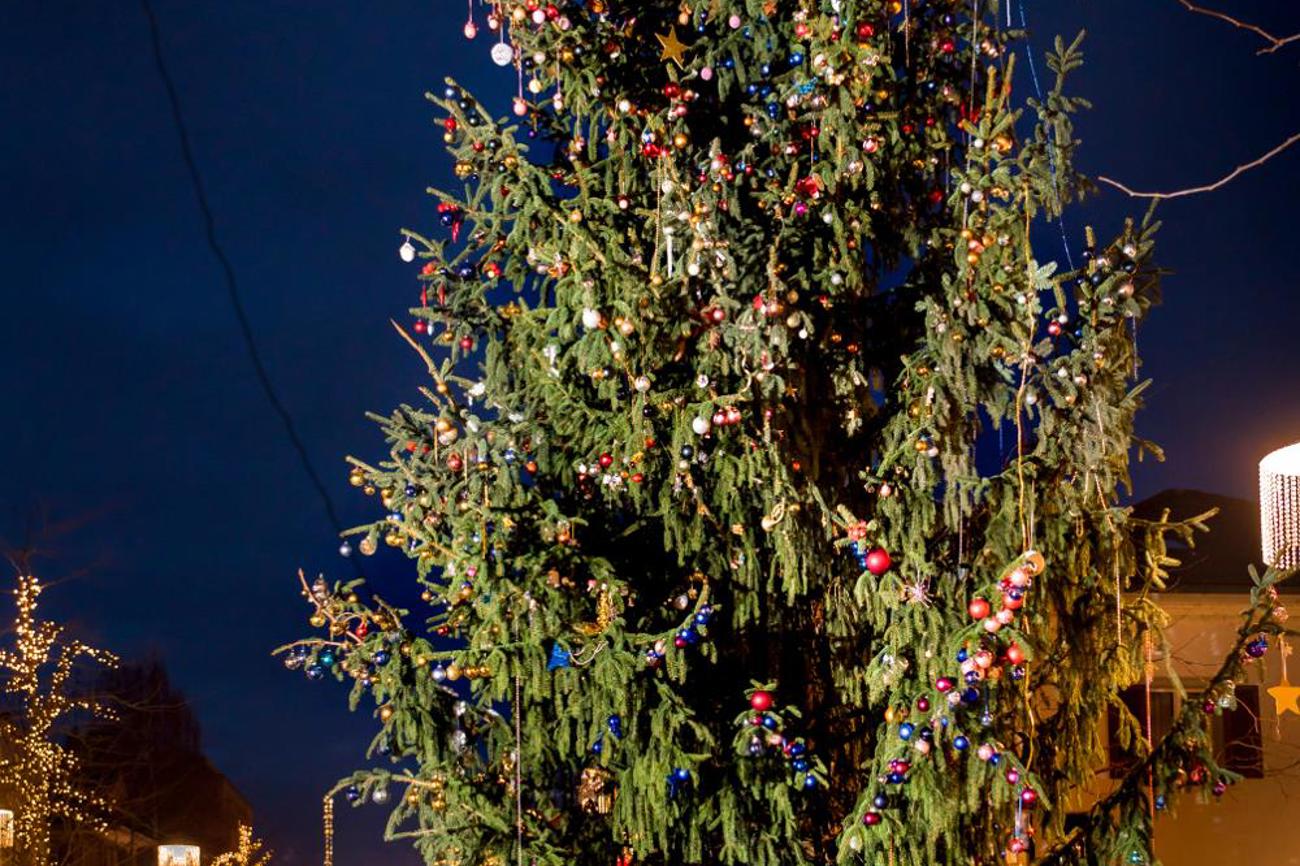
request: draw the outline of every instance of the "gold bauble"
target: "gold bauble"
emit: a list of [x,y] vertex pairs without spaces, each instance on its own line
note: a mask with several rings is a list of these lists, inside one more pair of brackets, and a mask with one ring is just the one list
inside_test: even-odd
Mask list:
[[325,626],[327,620],[324,614],[317,611],[316,613],[312,614],[309,620],[310,625],[317,629]]

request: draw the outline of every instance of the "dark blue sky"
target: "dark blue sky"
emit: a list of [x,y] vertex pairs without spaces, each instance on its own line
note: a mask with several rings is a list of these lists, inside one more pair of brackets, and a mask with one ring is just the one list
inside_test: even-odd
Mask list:
[[[18,511],[39,501],[57,518],[85,516],[82,528],[56,539],[47,577],[77,576],[50,593],[49,608],[126,655],[157,647],[202,717],[210,756],[254,803],[260,828],[290,864],[318,861],[319,792],[359,762],[374,723],[347,714],[342,689],[283,672],[268,650],[307,631],[294,571],[345,573],[330,526],[253,374],[202,229],[150,54],[146,22],[135,0],[27,2],[0,7],[0,291],[0,384],[6,408],[0,428],[0,508]],[[422,372],[387,324],[413,303],[416,282],[395,255],[399,226],[429,227],[436,217],[422,190],[450,173],[434,114],[421,97],[450,73],[504,110],[512,81],[488,60],[486,32],[470,44],[459,34],[467,6],[460,0],[155,2],[224,245],[234,262],[266,362],[349,525],[371,517],[370,504],[347,487],[343,454],[375,455],[383,443],[361,415],[413,397]],[[1159,258],[1171,270],[1165,302],[1139,336],[1153,388],[1141,431],[1167,447],[1169,463],[1138,468],[1139,495],[1177,484],[1252,497],[1258,457],[1300,437],[1300,279],[1296,274],[1299,148],[1216,194],[1166,204]],[[1182,10],[1174,0],[1026,0],[1036,46],[1086,26],[1088,63],[1073,85],[1097,107],[1080,121],[1082,168],[1142,187],[1171,188],[1211,180],[1300,129],[1300,48],[1256,58],[1257,39]],[[339,863],[415,862],[403,845],[380,851],[377,823],[341,813]],[[1143,205],[1108,192],[1070,220],[1076,252],[1085,220],[1109,231]],[[1287,32],[1300,28],[1300,14],[1262,0],[1230,4],[1238,13]],[[405,573],[397,562],[371,564],[391,576]]]

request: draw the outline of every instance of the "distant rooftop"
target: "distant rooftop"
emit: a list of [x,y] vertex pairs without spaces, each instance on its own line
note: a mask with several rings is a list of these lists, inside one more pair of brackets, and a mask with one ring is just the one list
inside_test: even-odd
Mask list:
[[1217,593],[1240,593],[1248,591],[1251,584],[1247,566],[1253,565],[1262,570],[1258,503],[1252,501],[1190,489],[1168,489],[1134,505],[1134,516],[1146,519],[1159,519],[1163,510],[1169,508],[1171,520],[1195,516],[1214,508],[1220,509],[1218,515],[1209,522],[1211,533],[1197,533],[1194,549],[1170,542],[1170,555],[1182,561],[1182,566],[1171,569],[1170,591]]

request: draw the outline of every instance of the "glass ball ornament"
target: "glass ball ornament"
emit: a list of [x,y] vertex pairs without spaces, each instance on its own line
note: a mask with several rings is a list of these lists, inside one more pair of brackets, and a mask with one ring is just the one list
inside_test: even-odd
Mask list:
[[508,44],[504,42],[499,42],[491,48],[490,55],[492,60],[496,65],[504,67],[510,65],[514,60],[514,49]]
[[382,805],[387,803],[389,799],[389,790],[385,787],[378,787],[372,792],[371,796],[372,802],[378,805]]
[[413,262],[415,257],[416,252],[415,248],[408,239],[399,247],[399,256],[402,261],[408,263]]

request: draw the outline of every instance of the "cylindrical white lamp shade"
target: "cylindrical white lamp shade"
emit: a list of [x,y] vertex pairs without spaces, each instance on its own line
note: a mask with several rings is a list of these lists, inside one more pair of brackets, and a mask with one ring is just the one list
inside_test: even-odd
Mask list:
[[200,866],[200,860],[201,852],[199,846],[183,845],[163,845],[158,847],[158,866]]
[[1266,565],[1287,570],[1300,568],[1300,442],[1273,452],[1265,457],[1260,464],[1261,527],[1263,558]]
[[0,849],[6,849],[14,847],[15,829],[15,817],[13,811],[6,809],[0,809]]

